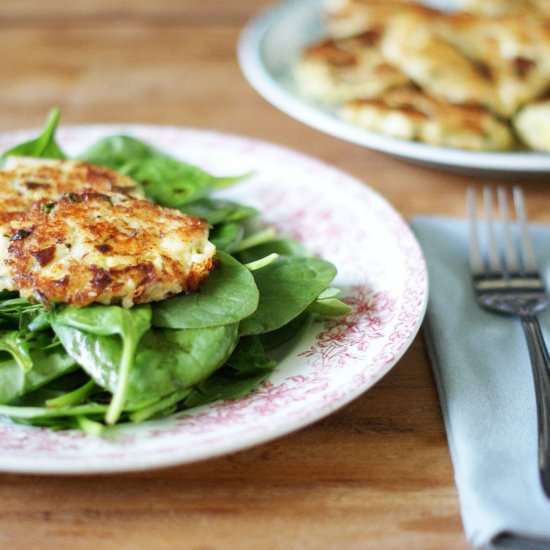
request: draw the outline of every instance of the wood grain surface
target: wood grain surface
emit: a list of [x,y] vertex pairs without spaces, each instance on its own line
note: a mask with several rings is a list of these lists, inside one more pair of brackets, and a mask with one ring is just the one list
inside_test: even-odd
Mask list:
[[[95,477],[0,476],[0,548],[13,550],[41,548],[102,549],[395,549],[450,550],[467,548],[462,531],[450,462],[435,389],[421,336],[397,366],[374,388],[338,413],[298,433],[232,456],[183,467],[139,474]],[[256,0],[123,0],[3,0],[0,4],[0,50],[2,54],[0,131],[41,125],[48,109],[55,104],[63,109],[63,123],[112,122],[156,123],[209,128],[266,139],[311,154],[356,175],[383,194],[407,217],[421,213],[462,215],[465,186],[494,182],[414,166],[332,138],[299,124],[271,107],[248,86],[238,68],[235,54],[236,42],[244,22],[268,2]],[[550,222],[549,191],[542,181],[525,183],[531,218]]]

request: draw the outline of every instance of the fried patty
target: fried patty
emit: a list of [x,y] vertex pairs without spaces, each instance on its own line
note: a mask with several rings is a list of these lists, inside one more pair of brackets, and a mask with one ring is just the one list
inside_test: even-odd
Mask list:
[[518,133],[524,142],[533,149],[550,152],[550,98],[536,102],[526,106],[519,112],[514,121],[514,125]]
[[446,104],[413,87],[402,87],[390,90],[377,98],[352,100],[342,107],[342,116],[347,120],[364,128],[402,139],[416,140],[435,145],[454,147],[472,150],[502,150],[509,149],[513,143],[513,137],[508,126],[482,107]]
[[334,103],[360,97],[370,97],[378,95],[390,88],[408,82],[408,78],[384,59],[378,46],[381,36],[380,30],[375,28],[354,37],[340,40],[329,39],[313,45],[304,51],[296,67],[295,74],[301,89],[306,95],[322,101]]
[[77,193],[87,190],[103,193],[121,193],[140,198],[144,196],[141,189],[135,181],[112,170],[85,162],[74,160],[48,160],[25,157],[9,157],[0,173],[0,222],[12,219],[14,215],[25,211],[35,202],[41,199],[57,199],[65,193]]
[[381,46],[385,58],[412,79],[411,80],[438,99],[454,104],[480,104],[498,113],[503,112],[503,107],[493,84],[479,69],[473,61],[468,58],[456,47],[439,36],[435,29],[431,25],[431,17],[418,14],[410,14],[403,12],[395,16],[387,26]]
[[534,12],[543,15],[550,15],[550,4],[549,0],[466,0],[463,7],[464,10],[472,13],[488,15],[515,15]]
[[[4,288],[18,290],[23,297],[46,304],[63,303],[82,306],[95,302],[106,304],[119,303],[128,308],[135,304],[157,301],[178,293],[195,291],[212,268],[215,248],[208,240],[208,225],[205,220],[183,214],[175,210],[161,207],[149,201],[136,199],[117,193],[104,193],[88,190],[80,193],[68,192],[56,200],[42,199],[34,203],[29,210],[4,224],[0,237],[0,261],[8,268],[3,281]],[[107,177],[99,172],[98,178]]]
[[521,106],[539,97],[550,85],[550,21],[531,11],[514,15],[489,17],[465,14],[458,14],[439,19],[436,30],[440,35],[458,48],[468,57],[474,60],[492,82],[501,105],[500,112],[507,116],[513,115]]
[[440,15],[439,11],[430,8],[416,3],[412,0],[327,0],[325,12],[326,20],[330,35],[337,38],[343,38],[362,33],[375,27],[384,27],[398,14],[418,14],[422,16],[436,18]]

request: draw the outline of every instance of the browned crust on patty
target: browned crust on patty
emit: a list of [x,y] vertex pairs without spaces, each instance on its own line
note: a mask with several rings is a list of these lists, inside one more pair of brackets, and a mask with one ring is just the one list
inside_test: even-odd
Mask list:
[[[211,269],[213,252],[200,255],[207,243],[208,225],[206,221],[147,201],[93,191],[78,193],[66,193],[57,201],[39,200],[25,213],[19,215],[3,228],[4,236],[9,239],[6,263],[15,286],[23,296],[46,303],[65,303],[83,307],[91,302],[134,304],[155,301],[180,292],[195,291]],[[187,246],[195,255],[186,257],[186,249],[174,250],[177,246]]]
[[14,213],[24,212],[35,202],[42,199],[56,199],[65,193],[77,193],[87,190],[109,193],[120,193],[140,198],[143,194],[138,184],[133,180],[110,169],[85,162],[73,160],[67,160],[59,161],[31,159],[24,157],[13,158],[8,160],[8,165],[14,167],[0,171],[0,223],[12,219]]

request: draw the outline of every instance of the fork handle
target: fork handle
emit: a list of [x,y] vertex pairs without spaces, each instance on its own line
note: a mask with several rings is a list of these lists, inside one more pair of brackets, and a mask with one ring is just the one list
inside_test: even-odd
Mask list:
[[547,349],[538,319],[534,316],[521,317],[522,324],[527,341],[530,356],[534,382],[538,423],[538,456],[539,472],[544,492],[550,499],[550,356]]

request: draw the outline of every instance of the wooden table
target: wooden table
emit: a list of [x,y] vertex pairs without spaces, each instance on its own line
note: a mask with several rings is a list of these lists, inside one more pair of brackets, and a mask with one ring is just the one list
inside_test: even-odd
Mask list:
[[[143,549],[349,549],[466,549],[441,415],[422,337],[418,337],[400,363],[374,388],[338,413],[298,433],[232,456],[183,467],[130,475],[62,478],[6,475],[0,476],[0,548]],[[299,124],[270,106],[247,85],[238,68],[234,51],[241,27],[267,0],[202,1],[182,0],[4,0],[0,3],[1,105],[0,130],[41,125],[50,106],[59,105],[63,111],[63,123],[114,122],[146,122],[210,128],[266,139],[311,154],[356,175],[383,194],[407,217],[419,213],[462,214],[464,187],[484,181],[410,165],[332,138]],[[531,218],[550,221],[543,208],[550,192],[543,186],[534,182],[526,187]]]

